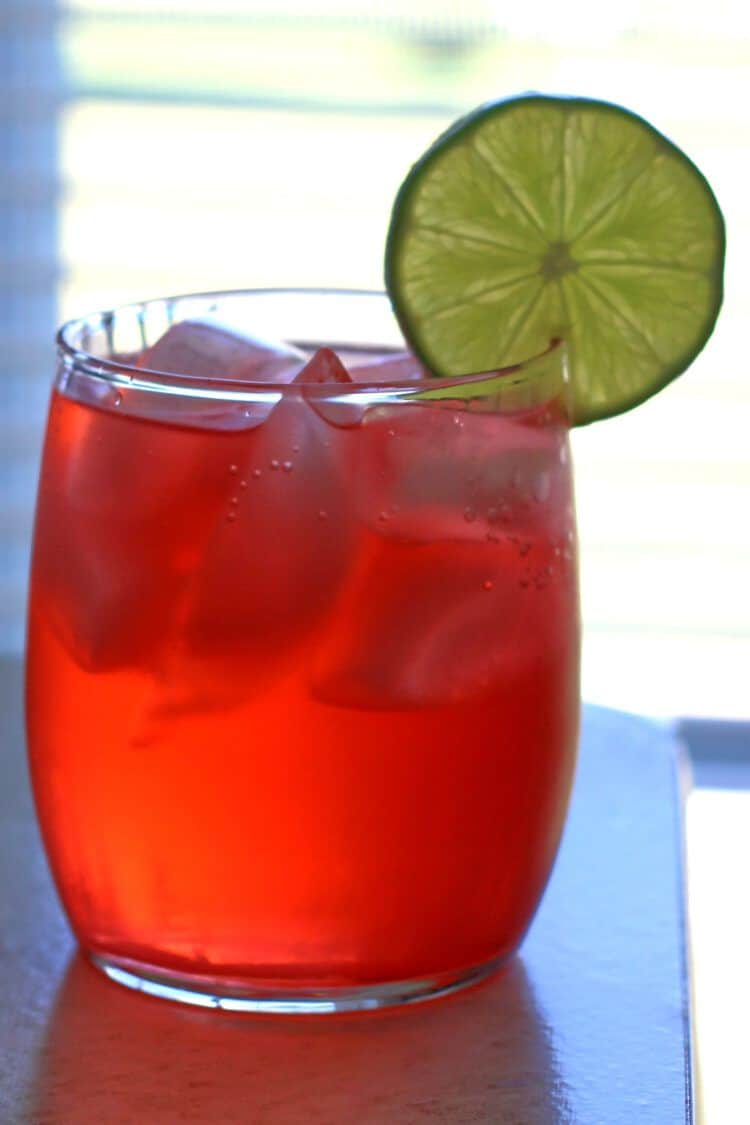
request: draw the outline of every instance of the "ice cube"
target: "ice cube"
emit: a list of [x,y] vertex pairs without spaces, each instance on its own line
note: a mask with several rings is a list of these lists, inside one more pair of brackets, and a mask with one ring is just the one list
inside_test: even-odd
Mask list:
[[356,471],[352,478],[359,518],[379,535],[408,542],[430,542],[435,540],[482,541],[499,530],[532,533],[541,519],[546,525],[555,509],[563,514],[570,500],[568,475],[560,460],[566,439],[564,424],[538,424],[535,416],[477,412],[454,405],[427,402],[386,404],[366,411],[360,428]]
[[211,695],[225,705],[249,699],[271,680],[289,670],[331,607],[349,563],[355,533],[347,477],[341,462],[341,436],[310,408],[305,393],[307,385],[349,380],[335,354],[324,349],[316,354],[261,427],[244,434],[242,452],[236,456],[235,487],[228,492],[192,578],[185,606],[177,658],[166,666],[162,675],[162,693],[171,708],[196,707]]
[[519,563],[510,546],[496,548],[470,543],[398,544],[374,540],[352,575],[337,606],[334,627],[316,652],[312,687],[317,698],[334,705],[370,709],[405,709],[470,701],[490,693],[519,659],[517,643],[520,617],[518,577]]
[[366,384],[397,383],[408,383],[415,382],[425,377],[426,371],[411,353],[405,351],[378,357],[372,360],[348,366],[351,378],[354,382]]
[[287,344],[272,342],[225,324],[219,320],[207,317],[181,321],[174,325],[151,347],[141,354],[137,364],[139,368],[206,379],[246,382],[289,382],[305,363],[305,353]]
[[344,384],[353,382],[351,376],[335,352],[331,349],[325,347],[317,350],[311,359],[294,377],[292,381],[296,383],[310,385],[337,383]]
[[51,599],[53,628],[80,666],[94,672],[132,664],[152,665],[170,631],[179,598],[228,489],[226,442],[237,438],[182,428],[175,428],[86,406],[56,394],[52,405],[40,488],[34,575]]

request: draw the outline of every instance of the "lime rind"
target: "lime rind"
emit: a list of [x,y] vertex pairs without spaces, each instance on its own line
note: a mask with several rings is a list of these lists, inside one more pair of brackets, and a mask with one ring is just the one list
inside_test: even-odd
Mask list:
[[485,106],[452,125],[412,168],[396,198],[386,248],[386,284],[403,333],[425,366],[442,377],[514,364],[543,351],[552,337],[564,336],[569,351],[572,383],[572,421],[579,425],[626,411],[652,395],[685,370],[710,337],[721,306],[725,235],[722,214],[708,182],[686,155],[640,116],[608,102],[532,94]]

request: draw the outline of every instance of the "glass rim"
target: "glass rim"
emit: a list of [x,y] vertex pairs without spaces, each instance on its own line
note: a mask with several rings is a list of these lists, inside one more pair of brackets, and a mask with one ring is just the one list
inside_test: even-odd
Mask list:
[[[488,381],[492,380],[494,392],[527,382],[531,368],[558,353],[565,368],[565,344],[560,337],[552,337],[547,348],[520,361],[488,370],[453,376],[426,375],[417,379],[343,383],[335,382],[302,384],[246,381],[192,375],[137,367],[130,363],[98,356],[75,345],[69,337],[87,326],[102,330],[119,313],[146,309],[151,305],[204,300],[239,299],[246,297],[326,297],[375,298],[391,304],[385,290],[348,287],[269,286],[189,292],[134,301],[67,319],[55,333],[55,342],[58,355],[69,369],[113,386],[188,397],[249,402],[303,393],[308,396],[347,398],[365,393],[371,401],[395,395],[449,398],[448,392],[455,388],[459,397],[471,398],[471,388],[476,385],[477,397],[486,394]],[[376,349],[379,355],[409,350],[405,341],[402,348],[388,345]],[[321,341],[320,346],[357,349],[358,345],[332,344]]]

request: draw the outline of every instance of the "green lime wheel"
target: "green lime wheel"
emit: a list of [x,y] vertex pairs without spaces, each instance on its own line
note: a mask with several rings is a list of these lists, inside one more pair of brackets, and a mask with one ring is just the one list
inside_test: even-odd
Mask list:
[[411,169],[395,200],[386,248],[386,284],[398,319],[411,348],[434,374],[445,376],[492,370],[543,352],[555,336],[567,343],[571,376],[572,422],[582,424],[623,412],[654,394],[689,365],[711,334],[721,305],[725,237],[722,214],[707,180],[684,153],[638,115],[615,105],[593,100],[532,94],[480,107],[446,131]]

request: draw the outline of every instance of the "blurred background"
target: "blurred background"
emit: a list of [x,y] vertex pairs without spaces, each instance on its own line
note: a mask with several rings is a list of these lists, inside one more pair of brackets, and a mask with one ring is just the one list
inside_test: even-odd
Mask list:
[[733,0],[694,6],[648,0],[627,3],[467,0],[187,0],[173,4],[144,0],[0,0],[0,654],[21,652],[31,519],[42,431],[53,362],[52,334],[59,319],[127,300],[193,290],[272,284],[382,285],[382,248],[393,195],[411,162],[449,121],[478,102],[529,89],[594,96],[621,102],[647,117],[690,154],[710,179],[726,215],[729,245],[725,308],[714,336],[689,373],[635,413],[575,433],[585,631],[584,692],[587,699],[649,714],[746,717],[750,642],[750,381],[745,344],[750,292],[743,264],[750,260],[750,210],[747,206],[750,15]]

